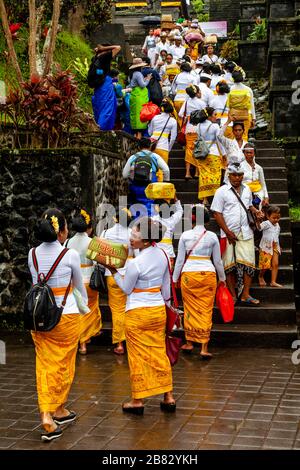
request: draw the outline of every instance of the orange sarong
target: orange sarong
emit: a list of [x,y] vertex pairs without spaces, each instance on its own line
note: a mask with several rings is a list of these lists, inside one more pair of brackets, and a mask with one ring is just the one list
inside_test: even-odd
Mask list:
[[91,289],[88,284],[85,284],[88,296],[88,307],[90,308],[90,312],[85,314],[81,314],[80,317],[81,328],[80,331],[80,344],[87,342],[91,337],[99,335],[102,326],[102,322],[101,313],[99,306],[99,293],[96,291]]
[[206,197],[213,196],[218,188],[220,187],[221,183],[222,157],[213,154],[209,154],[205,159],[198,161],[199,175],[199,187],[198,198],[201,200]]
[[193,165],[197,168],[198,168],[198,161],[193,155],[193,153],[195,145],[198,135],[197,133],[186,133],[186,140],[185,157],[185,161]]
[[35,347],[36,357],[36,379],[38,399],[40,412],[47,412],[54,413],[59,407],[67,402],[68,397],[75,373],[75,363],[80,331],[80,314],[64,314],[55,328],[48,332],[31,332]]
[[[168,165],[169,153],[167,150],[162,149],[155,149],[154,152],[155,153],[162,157],[166,164],[167,163]],[[159,182],[163,182],[163,173],[161,169],[159,169],[157,173],[157,181]]]
[[172,391],[172,374],[170,362],[166,354],[165,338],[166,320],[166,315],[165,306],[159,306],[155,307],[150,307],[138,308],[127,311],[125,317],[125,326],[127,346],[128,360],[130,371],[130,375],[132,395],[133,399],[140,399],[155,395]]
[[213,272],[183,272],[181,278],[181,287],[184,310],[184,324],[185,336],[188,341],[200,343],[207,343],[210,338],[210,333],[212,326],[212,315],[217,283],[216,278],[216,274]]
[[109,305],[112,315],[112,328],[113,326],[112,335],[112,344],[119,343],[125,340],[125,313],[126,301],[127,297],[124,293],[120,288],[112,276],[108,276],[106,277],[108,289],[108,301]]

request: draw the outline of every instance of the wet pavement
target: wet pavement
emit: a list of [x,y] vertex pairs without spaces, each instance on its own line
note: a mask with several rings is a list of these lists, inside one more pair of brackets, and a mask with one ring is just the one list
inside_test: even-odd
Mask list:
[[144,416],[123,415],[120,404],[130,397],[130,390],[127,358],[115,356],[108,346],[90,345],[88,356],[78,356],[75,381],[71,390],[69,408],[77,412],[79,417],[76,422],[64,427],[64,432],[61,438],[50,443],[41,443],[35,384],[34,348],[30,345],[8,344],[6,365],[0,365],[0,449],[22,449],[39,450],[43,449],[110,450],[163,449],[167,450],[228,449],[300,449],[300,366],[293,365],[291,359],[293,351],[278,349],[213,349],[214,357],[210,362],[201,360],[195,349],[192,355],[182,355],[174,370],[174,391],[177,402],[176,414],[165,414],[159,409],[160,396],[146,400]]

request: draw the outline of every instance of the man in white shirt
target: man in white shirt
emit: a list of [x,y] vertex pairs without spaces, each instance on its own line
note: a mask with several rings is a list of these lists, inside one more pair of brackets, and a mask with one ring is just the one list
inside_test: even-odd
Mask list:
[[201,92],[201,99],[205,102],[207,106],[211,106],[212,102],[214,98],[214,94],[210,87],[212,76],[206,73],[202,73],[199,75],[200,81],[198,85]]
[[173,56],[174,61],[178,61],[177,60],[182,58],[185,54],[185,49],[183,45],[182,47],[182,40],[181,36],[175,36],[175,44],[172,46],[170,46],[169,51]]
[[222,256],[228,287],[235,301],[237,297],[235,292],[236,280],[237,276],[238,295],[244,305],[259,305],[260,301],[252,297],[249,292],[255,271],[255,251],[253,231],[249,224],[248,213],[248,209],[259,218],[263,217],[262,213],[252,206],[252,195],[250,190],[247,186],[242,184],[244,173],[239,163],[232,163],[228,168],[229,183],[220,187],[216,192],[211,207],[215,218],[221,230],[221,248]]

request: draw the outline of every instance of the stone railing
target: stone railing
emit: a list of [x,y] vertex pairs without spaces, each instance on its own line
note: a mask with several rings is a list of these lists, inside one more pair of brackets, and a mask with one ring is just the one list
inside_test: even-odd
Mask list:
[[[126,194],[127,188],[122,176],[122,169],[128,157],[137,151],[137,140],[123,132],[104,132],[102,133],[72,136],[72,147],[61,149],[26,149],[0,148],[0,223],[1,227],[0,244],[0,323],[3,319],[12,324],[20,324],[23,299],[29,284],[29,275],[27,265],[27,259],[29,248],[36,244],[33,233],[37,218],[49,207],[59,207],[64,213],[68,221],[78,209],[84,207],[95,218],[96,208],[102,202],[116,204],[120,195]],[[6,146],[9,139],[13,138],[13,133],[7,132]]]

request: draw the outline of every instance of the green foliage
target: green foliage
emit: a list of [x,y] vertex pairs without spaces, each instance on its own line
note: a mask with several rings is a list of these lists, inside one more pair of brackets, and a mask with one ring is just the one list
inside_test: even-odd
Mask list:
[[249,35],[247,39],[250,40],[254,41],[257,40],[265,40],[267,37],[267,22],[265,18],[263,20],[262,18],[260,23],[256,23],[254,27],[252,32]]
[[300,221],[300,205],[296,205],[293,201],[289,200],[289,213],[291,220],[295,222],[296,221]]
[[240,37],[240,27],[239,23],[236,23],[234,28],[230,33],[229,31],[228,36],[229,38],[234,37]]
[[200,22],[205,22],[209,21],[209,15],[208,13],[204,13],[205,1],[201,0],[192,0],[192,5],[193,9],[195,12],[197,17]]
[[113,1],[111,0],[86,0],[87,7],[86,12],[84,16],[86,25],[85,28],[85,32],[90,35],[100,24],[111,21],[111,12]]
[[227,41],[222,45],[222,47],[220,53],[220,55],[223,57],[221,58],[229,59],[235,61],[239,59],[238,45],[238,41],[232,39]]

